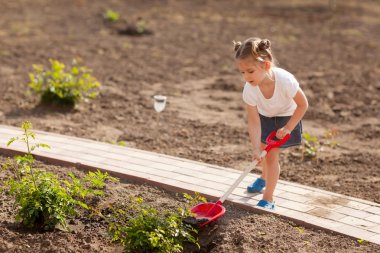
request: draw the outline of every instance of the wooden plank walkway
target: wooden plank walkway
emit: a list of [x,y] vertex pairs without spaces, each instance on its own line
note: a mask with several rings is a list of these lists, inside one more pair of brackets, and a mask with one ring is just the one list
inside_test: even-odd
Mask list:
[[[117,176],[162,187],[169,190],[179,192],[197,192],[215,201],[229,188],[241,172],[236,170],[156,153],[84,139],[34,130],[37,142],[50,145],[51,149],[37,149],[33,154],[39,159],[62,165],[74,165],[80,168],[105,170]],[[273,213],[292,220],[301,225],[329,230],[355,238],[361,239],[380,244],[380,204],[314,188],[290,182],[280,180],[275,193],[276,211],[269,211],[255,206],[262,196],[261,194],[251,194],[246,191],[246,186],[259,176],[254,174],[249,174],[233,192],[227,200],[241,207],[261,213]],[[5,146],[10,138],[22,135],[22,130],[18,128],[0,125],[0,153],[9,155],[25,151],[25,144],[16,141],[9,147]]]

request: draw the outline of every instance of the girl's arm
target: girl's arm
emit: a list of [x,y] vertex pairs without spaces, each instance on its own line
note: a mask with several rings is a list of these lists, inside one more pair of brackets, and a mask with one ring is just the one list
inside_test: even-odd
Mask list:
[[282,128],[278,130],[277,135],[278,138],[282,138],[293,130],[301,119],[302,119],[308,108],[308,102],[306,97],[304,93],[301,89],[299,89],[293,99],[297,105],[297,107],[292,116],[286,125]]
[[257,108],[257,106],[253,106],[247,105],[247,109],[248,127],[248,131],[250,139],[253,149],[253,157],[255,160],[257,153],[259,157],[261,152],[260,148],[261,138],[261,126],[259,114]]

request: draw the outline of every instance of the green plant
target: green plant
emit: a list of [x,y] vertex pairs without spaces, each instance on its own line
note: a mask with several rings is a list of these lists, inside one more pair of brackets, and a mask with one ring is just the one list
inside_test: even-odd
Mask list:
[[295,227],[295,228],[299,233],[303,233],[305,229],[302,227]]
[[205,198],[202,196],[197,192],[195,192],[193,197],[192,195],[185,193],[183,193],[183,197],[185,201],[186,204],[184,208],[186,209],[190,209],[193,205],[194,206],[200,202],[204,202],[203,203],[207,202],[206,198]]
[[[122,46],[124,49],[129,49],[133,48],[133,44],[127,41],[123,43]],[[1,50],[0,52],[0,57],[1,55]]]
[[15,219],[27,227],[40,228],[47,230],[53,229],[58,224],[62,225],[63,228],[66,228],[66,216],[75,214],[75,204],[82,204],[86,209],[87,207],[85,204],[75,200],[70,196],[65,188],[61,187],[59,180],[53,173],[40,170],[38,170],[33,173],[24,175],[20,180],[11,179],[8,183],[11,195],[12,194],[16,196],[16,202],[20,207]]
[[14,195],[16,204],[19,208],[16,215],[16,220],[20,222],[26,227],[41,228],[48,230],[55,228],[58,224],[67,230],[66,219],[67,216],[71,216],[76,214],[76,207],[80,206],[87,209],[90,208],[83,202],[79,198],[83,199],[90,195],[103,195],[102,191],[98,189],[104,187],[104,180],[115,179],[107,175],[107,173],[103,174],[99,171],[93,174],[89,174],[82,180],[78,179],[71,173],[69,173],[72,182],[64,181],[59,180],[54,173],[43,170],[35,170],[33,165],[34,163],[34,158],[31,152],[39,147],[49,147],[48,145],[39,143],[35,144],[31,144],[31,140],[35,140],[35,134],[30,131],[33,125],[29,122],[23,122],[22,125],[24,132],[21,137],[15,137],[10,139],[8,146],[17,140],[23,141],[27,147],[27,153],[23,156],[16,156],[13,163],[9,162],[3,166],[3,169],[9,169],[13,173],[13,177],[6,181],[3,188],[8,189],[10,194]]
[[67,73],[65,70],[65,65],[57,60],[50,60],[51,66],[51,70],[45,70],[43,66],[35,64],[33,66],[33,72],[29,73],[29,77],[30,81],[29,85],[35,93],[40,94],[42,102],[74,105],[82,99],[92,98],[96,97],[98,88],[100,87],[100,83],[91,74],[91,70],[83,66],[79,66],[76,60],[73,60],[72,65]]
[[138,34],[144,34],[142,33],[146,32],[146,23],[144,19],[140,17],[138,17],[136,21],[136,30]]
[[303,142],[301,148],[302,155],[302,159],[306,158],[304,157],[317,159],[318,157],[320,145],[320,142],[318,138],[306,132],[304,132],[303,135]]
[[[184,242],[188,242],[193,243],[199,247],[199,243],[194,235],[199,231],[183,222],[184,218],[191,216],[191,211],[187,208],[179,208],[175,211],[160,212],[154,208],[143,204],[143,198],[137,198],[125,209],[118,209],[112,213],[108,230],[112,237],[112,240],[120,242],[127,252],[154,252],[165,253],[182,252]],[[188,204],[198,200],[187,195],[185,196]]]
[[97,172],[91,172],[91,171],[85,176],[84,181],[89,182],[92,189],[102,189],[106,186],[105,181],[117,181],[117,179],[111,176],[109,176],[107,172],[103,173],[99,170],[95,171]]
[[326,144],[330,146],[332,148],[334,148],[338,146],[338,141],[337,143],[336,138],[340,133],[339,129],[335,128],[331,128],[327,130],[326,130],[324,134],[324,136],[327,140]]
[[106,21],[111,22],[115,22],[119,20],[120,16],[121,15],[117,12],[110,9],[108,9],[104,14],[103,16]]
[[108,143],[120,146],[126,147],[127,145],[125,141],[107,141]]

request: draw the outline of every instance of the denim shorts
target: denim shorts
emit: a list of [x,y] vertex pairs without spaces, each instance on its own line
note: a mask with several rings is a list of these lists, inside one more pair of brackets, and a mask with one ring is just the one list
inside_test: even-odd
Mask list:
[[[290,116],[268,117],[264,116],[260,114],[261,128],[261,142],[266,145],[266,139],[269,135],[271,132],[276,131],[281,128],[285,126],[291,117]],[[300,121],[293,130],[290,135],[291,135],[287,142],[283,144],[280,148],[286,148],[288,147],[300,145],[302,141],[302,122]],[[278,140],[275,137],[274,140]]]

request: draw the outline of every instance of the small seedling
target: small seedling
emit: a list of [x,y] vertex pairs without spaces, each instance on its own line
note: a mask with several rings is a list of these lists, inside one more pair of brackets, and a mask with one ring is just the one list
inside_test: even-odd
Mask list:
[[305,132],[304,134],[303,132],[303,142],[301,148],[302,156],[302,160],[304,160],[306,156],[306,158],[318,159],[319,152],[320,146],[320,142],[318,138],[309,134],[310,133]]
[[326,130],[324,135],[327,140],[328,140],[326,144],[330,146],[332,148],[334,148],[338,146],[338,143],[335,138],[340,134],[340,133],[339,129],[335,128],[331,128],[331,129]]
[[110,9],[108,9],[104,14],[103,16],[105,20],[112,23],[113,22],[115,22],[119,20],[120,16],[121,15],[117,12]]
[[360,244],[364,244],[369,242],[363,239],[357,239],[357,242]]
[[122,44],[123,49],[127,49],[125,50],[133,48],[133,45],[129,42],[127,41]]
[[108,141],[108,143],[124,147],[128,146],[127,145],[125,141]]
[[295,230],[296,228],[299,233],[303,233],[305,229],[301,227],[295,227]]
[[117,179],[111,176],[109,176],[107,172],[103,173],[99,170],[95,171],[97,172],[93,172],[89,171],[88,174],[84,177],[84,181],[90,183],[90,187],[94,189],[104,189],[106,185],[105,182],[108,181],[117,181]]
[[136,36],[148,35],[154,33],[149,29],[147,28],[147,24],[146,20],[141,17],[138,17],[135,22],[128,22],[126,27],[124,29],[120,29],[119,32],[119,34],[125,35]]
[[140,17],[138,17],[136,23],[136,29],[137,33],[142,34],[146,31],[146,23],[144,19]]

